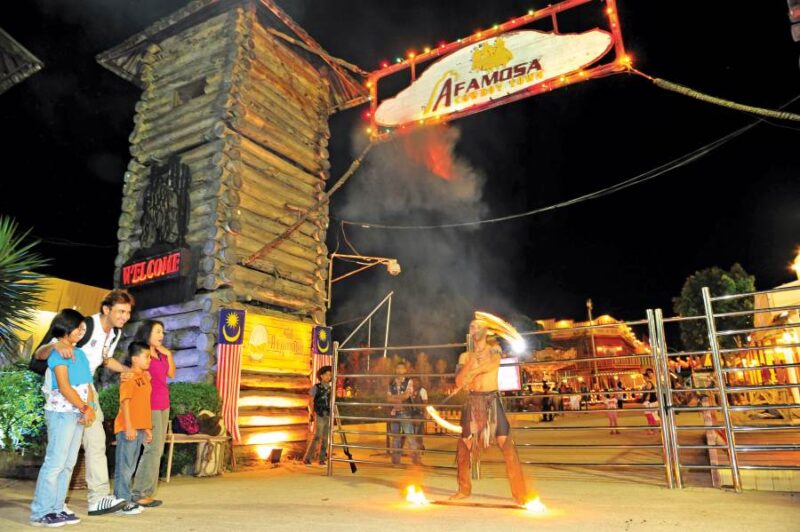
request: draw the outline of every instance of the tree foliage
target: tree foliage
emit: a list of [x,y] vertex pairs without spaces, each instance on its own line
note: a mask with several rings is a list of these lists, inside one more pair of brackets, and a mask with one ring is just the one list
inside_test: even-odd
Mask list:
[[40,376],[21,367],[7,367],[0,370],[0,450],[23,452],[28,449],[35,450],[43,448],[43,444],[45,428],[44,415],[44,397],[40,390],[42,380]]
[[[678,297],[673,298],[673,310],[682,317],[705,316],[705,311],[701,291],[702,287],[708,287],[712,297],[744,293],[755,291],[755,277],[747,273],[737,262],[727,271],[716,266],[695,272],[687,278]],[[681,339],[685,350],[703,350],[708,348],[707,324],[705,319],[681,322]],[[715,314],[730,312],[751,310],[755,307],[752,296],[714,302],[713,309]],[[716,321],[717,330],[740,329],[753,327],[753,314],[743,316],[723,318]],[[742,345],[745,335],[732,335],[719,337],[721,347],[729,348]]]
[[46,265],[46,261],[33,251],[37,241],[25,242],[29,232],[19,232],[17,224],[8,216],[0,216],[0,362],[15,362],[21,343],[16,331],[26,328],[25,323],[33,317],[33,312],[40,303],[44,288],[40,282],[43,276],[35,271]]

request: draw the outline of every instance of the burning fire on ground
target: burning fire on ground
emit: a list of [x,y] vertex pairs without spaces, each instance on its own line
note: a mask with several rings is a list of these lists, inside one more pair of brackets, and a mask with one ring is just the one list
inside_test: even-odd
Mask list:
[[406,501],[416,506],[423,506],[429,504],[429,502],[425,496],[421,488],[419,489],[413,485],[409,485],[406,491]]
[[546,512],[547,510],[546,506],[542,503],[540,497],[536,496],[534,499],[524,505],[527,511],[534,513],[541,514]]

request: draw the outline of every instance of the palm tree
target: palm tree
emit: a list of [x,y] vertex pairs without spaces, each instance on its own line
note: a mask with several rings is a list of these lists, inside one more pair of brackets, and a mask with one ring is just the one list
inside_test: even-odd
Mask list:
[[45,276],[35,272],[49,262],[33,251],[38,241],[25,242],[30,231],[19,233],[17,223],[8,216],[0,216],[0,366],[16,361],[21,343],[16,331],[26,328],[26,322],[33,317],[33,312],[40,303],[44,287],[39,281]]

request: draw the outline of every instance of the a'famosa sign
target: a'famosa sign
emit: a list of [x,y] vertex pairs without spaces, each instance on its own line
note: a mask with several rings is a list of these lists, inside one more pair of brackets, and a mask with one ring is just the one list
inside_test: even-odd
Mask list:
[[514,31],[481,41],[461,49],[439,60],[426,69],[423,74],[408,87],[395,96],[382,102],[375,111],[375,122],[378,126],[392,128],[431,119],[445,119],[450,115],[492,104],[496,105],[515,94],[581,70],[605,56],[615,44],[612,35],[601,28],[578,34],[558,34],[527,30]]

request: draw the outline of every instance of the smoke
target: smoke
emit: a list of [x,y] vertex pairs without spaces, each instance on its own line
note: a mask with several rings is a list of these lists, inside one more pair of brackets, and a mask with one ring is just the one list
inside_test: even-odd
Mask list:
[[[333,288],[333,306],[329,322],[334,323],[365,314],[392,289],[395,293],[392,309],[390,344],[445,343],[462,339],[472,312],[477,309],[495,308],[502,299],[494,290],[505,270],[501,262],[488,252],[478,229],[439,229],[419,231],[385,231],[346,224],[341,228],[332,227],[341,253],[353,253],[348,242],[361,254],[399,259],[403,273],[391,278],[386,271],[373,271],[335,284]],[[333,217],[339,220],[380,222],[386,224],[417,225],[438,224],[479,218],[488,215],[488,208],[482,197],[487,176],[456,151],[461,131],[454,127],[438,126],[423,129],[375,147],[342,192],[342,197],[334,206]],[[382,343],[383,324],[377,323]],[[378,342],[373,330],[373,345]],[[336,331],[340,341],[345,336]],[[348,331],[353,325],[342,327]]]

